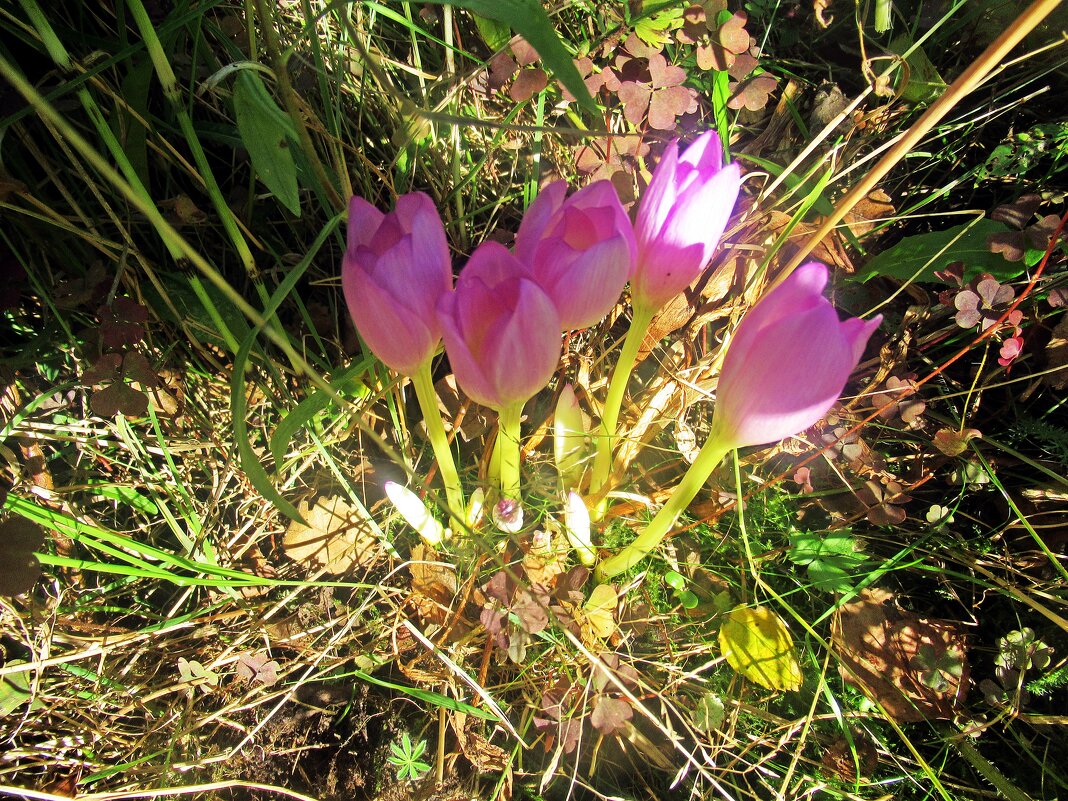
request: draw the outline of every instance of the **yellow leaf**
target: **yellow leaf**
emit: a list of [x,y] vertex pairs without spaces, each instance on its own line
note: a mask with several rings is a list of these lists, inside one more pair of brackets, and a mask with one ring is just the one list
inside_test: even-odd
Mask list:
[[[608,584],[601,584],[594,588],[582,609],[582,629],[584,635],[588,633],[606,641],[616,630],[614,614],[618,601],[617,591],[614,585]],[[584,636],[583,639],[592,639]]]
[[764,687],[774,690],[797,690],[802,682],[801,668],[794,654],[791,635],[780,617],[768,608],[738,606],[730,612],[719,633],[720,648],[728,664],[739,673]]

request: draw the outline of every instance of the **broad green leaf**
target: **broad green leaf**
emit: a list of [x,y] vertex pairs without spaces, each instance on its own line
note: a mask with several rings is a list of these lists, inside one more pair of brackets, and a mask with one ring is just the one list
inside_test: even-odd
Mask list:
[[[332,403],[332,398],[321,389],[317,389],[287,413],[272,434],[269,447],[276,466],[281,465],[293,436]],[[368,369],[368,362],[365,360],[344,370],[331,381],[331,387],[339,394],[350,394],[362,397],[367,393],[367,388],[357,377]]]
[[291,121],[278,106],[257,74],[250,70],[242,70],[236,78],[233,95],[238,131],[259,177],[284,207],[296,216],[300,216],[300,210],[296,167],[289,144],[297,140]]
[[691,715],[694,726],[699,730],[706,733],[711,733],[719,729],[726,717],[725,706],[719,695],[710,691],[699,699]]
[[577,100],[581,106],[593,115],[599,115],[600,111],[575,66],[571,54],[555,30],[539,0],[429,0],[436,4],[457,6],[487,18],[507,25],[525,38],[536,51],[544,63]]
[[720,648],[726,661],[739,673],[760,685],[773,690],[797,690],[802,684],[801,669],[794,653],[792,637],[780,617],[768,608],[739,606],[730,612],[719,633]]
[[988,273],[1002,283],[1021,275],[1025,266],[1008,261],[1000,254],[991,252],[987,244],[987,237],[1012,230],[1006,225],[986,218],[959,225],[941,231],[907,237],[870,260],[857,274],[857,279],[865,282],[876,276],[890,277],[905,281],[933,282],[937,280],[934,273],[957,261],[964,264],[964,283],[983,273]]
[[279,493],[263,465],[262,459],[255,451],[249,436],[248,426],[245,375],[251,349],[254,345],[259,328],[249,333],[236,354],[231,376],[231,401],[233,436],[238,452],[240,466],[254,488],[280,511],[291,519],[307,525],[306,521],[292,504]]
[[799,565],[806,565],[808,574],[816,588],[831,592],[848,592],[854,587],[850,577],[867,561],[866,555],[857,549],[855,540],[846,532],[829,532],[824,538],[815,532],[799,532],[790,536],[791,545],[788,554],[790,560]]
[[[902,98],[911,104],[928,103],[938,98],[946,88],[945,82],[923,48],[919,46],[906,58],[907,70],[901,73],[903,79],[907,74],[907,82],[902,92]],[[913,44],[912,38],[907,34],[901,34],[893,39],[888,47],[891,52],[900,55],[905,53]]]
[[[7,673],[0,677],[0,719],[14,712],[24,703],[31,700],[30,677],[29,670],[25,671]],[[9,668],[22,664],[28,664],[23,660],[12,660],[6,664]],[[42,702],[36,699],[31,702],[31,711],[44,706]]]
[[501,50],[508,45],[512,35],[509,27],[501,22],[472,12],[472,17],[479,33],[485,43],[490,50],[495,51]]
[[672,42],[670,32],[683,26],[683,7],[667,9],[639,19],[635,22],[633,28],[636,35],[647,44],[653,47],[657,47]]

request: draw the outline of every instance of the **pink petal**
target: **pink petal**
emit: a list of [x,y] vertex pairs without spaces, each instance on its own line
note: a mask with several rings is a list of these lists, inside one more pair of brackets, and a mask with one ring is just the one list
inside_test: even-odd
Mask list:
[[555,371],[561,355],[560,318],[551,300],[536,283],[528,279],[518,279],[514,311],[505,318],[506,324],[500,329],[498,338],[488,345],[485,355],[487,380],[495,386],[500,408],[518,402],[526,401],[546,385]]
[[832,305],[821,294],[828,278],[826,268],[814,262],[802,266],[755,306],[743,320],[728,347],[718,387],[713,434],[736,447],[765,444],[796,434],[818,421],[835,403],[881,317],[868,321],[853,319],[841,323]]
[[350,250],[360,246],[367,246],[380,226],[385,214],[361,197],[354,196],[350,199],[348,211],[347,245]]
[[342,283],[346,302],[358,331],[371,352],[390,368],[403,375],[413,375],[424,360],[431,357],[439,339],[438,327],[434,319],[429,320],[432,329],[420,318],[413,316],[408,309],[396,304],[392,295],[377,284],[370,275],[347,257],[343,268]]
[[478,358],[471,350],[459,324],[462,316],[458,308],[458,299],[455,292],[442,297],[438,307],[437,318],[441,327],[447,355],[458,385],[475,402],[491,408],[498,408],[498,399],[494,389],[486,380]]
[[675,209],[665,222],[660,235],[660,241],[682,244],[701,243],[704,251],[704,261],[708,260],[718,245],[740,191],[740,172],[736,164],[730,164],[704,183],[695,183],[678,197]]
[[566,180],[558,180],[542,188],[537,197],[524,214],[515,241],[515,254],[521,260],[529,262],[537,245],[544,235],[550,221],[563,204],[568,187]]
[[664,242],[654,242],[646,248],[639,250],[638,266],[631,280],[631,291],[635,301],[651,309],[658,309],[687,288],[700,273],[705,262],[704,249],[700,242],[686,246]]
[[697,168],[706,175],[714,173],[720,170],[722,166],[723,151],[721,141],[716,131],[709,130],[699,136],[684,152],[678,162],[689,165]]
[[666,219],[671,212],[676,198],[675,174],[678,162],[678,148],[676,139],[669,144],[653,172],[650,183],[642,195],[635,224],[635,232],[640,248],[642,244],[654,241]]

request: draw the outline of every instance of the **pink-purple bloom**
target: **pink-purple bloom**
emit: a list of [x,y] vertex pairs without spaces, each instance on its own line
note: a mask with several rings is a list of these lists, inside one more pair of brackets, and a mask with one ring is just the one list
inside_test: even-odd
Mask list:
[[635,224],[638,252],[637,268],[630,284],[634,305],[650,310],[658,309],[689,286],[707,265],[722,235],[734,206],[740,189],[740,173],[736,164],[722,166],[722,145],[717,134],[711,130],[699,137],[679,156],[677,140],[669,144],[654,171],[649,185],[641,199]]
[[360,197],[352,197],[349,206],[347,247],[342,270],[342,284],[347,306],[359,333],[370,350],[386,365],[399,373],[411,376],[435,352],[441,339],[441,331],[435,313],[438,302],[452,287],[452,276],[449,252],[443,225],[434,202],[426,194],[416,192],[399,196],[395,211],[385,214]]
[[743,318],[730,342],[719,379],[713,427],[710,437],[734,448],[771,443],[796,434],[814,424],[832,407],[861,357],[869,337],[881,322],[881,315],[867,321],[857,318],[840,321],[832,304],[821,294],[829,278],[826,266],[813,262],[803,265],[763,299]]
[[598,322],[613,308],[634,268],[637,251],[632,225],[611,183],[605,180],[595,182],[566,197],[567,183],[561,179],[543,188],[524,216],[516,238],[515,253],[553,301],[560,315],[562,330],[583,328]]
[[460,388],[476,402],[499,411],[514,404],[524,402],[546,385],[556,369],[561,354],[560,317],[553,302],[518,259],[502,245],[488,240],[476,249],[457,280],[455,291],[445,294],[438,303],[437,313],[450,363]]

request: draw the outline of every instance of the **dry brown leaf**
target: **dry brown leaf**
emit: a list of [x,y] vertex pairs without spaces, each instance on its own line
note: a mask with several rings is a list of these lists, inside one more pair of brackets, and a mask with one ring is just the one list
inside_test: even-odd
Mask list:
[[1054,371],[1048,373],[1043,376],[1044,381],[1054,390],[1063,390],[1068,384],[1068,316],[1062,316],[1058,324],[1054,329],[1050,340],[1046,348],[1046,358],[1048,367]]
[[870,232],[878,223],[895,215],[896,211],[890,197],[884,190],[878,188],[873,190],[864,198],[857,202],[844,218],[844,222],[858,239],[862,238]]
[[878,767],[878,752],[875,744],[869,735],[861,729],[854,727],[851,731],[851,741],[844,736],[839,736],[830,745],[820,761],[823,768],[829,773],[847,782],[857,781],[859,768],[859,777],[866,778],[872,776]]
[[539,530],[534,532],[529,539],[525,538],[520,544],[524,555],[522,561],[526,577],[531,585],[550,589],[555,586],[557,577],[567,569],[567,559],[570,549],[565,536],[558,534],[554,537],[552,532]]
[[891,604],[893,594],[880,589],[866,589],[856,600],[841,607],[833,625],[832,641],[840,659],[839,670],[844,679],[876,700],[897,722],[918,722],[928,719],[948,719],[954,716],[956,703],[963,698],[968,682],[967,641],[956,623],[943,620],[924,620]]
[[[851,261],[841,245],[837,234],[833,234],[821,240],[809,254],[812,259],[845,271],[851,274],[855,271]],[[802,221],[794,226],[784,245],[780,261],[786,262],[806,240],[815,232],[817,225]],[[762,229],[766,234],[778,237],[791,222],[792,216],[776,210],[771,210]]]
[[455,569],[451,566],[437,561],[439,557],[437,553],[420,543],[412,548],[410,561],[408,567],[412,577],[411,598],[421,619],[427,624],[444,625],[451,615],[451,608],[458,589],[458,582]]
[[510,761],[508,752],[498,746],[491,743],[480,733],[481,723],[476,719],[460,712],[453,714],[454,728],[461,751],[478,771],[498,774],[506,768]]
[[487,430],[495,426],[495,421],[491,421],[485,409],[477,404],[473,404],[457,387],[454,376],[450,375],[436,382],[435,391],[447,433],[455,430],[465,443],[483,436]]
[[283,542],[283,549],[289,558],[303,565],[311,572],[321,570],[338,575],[346,573],[357,565],[370,566],[385,554],[383,549],[360,512],[341,497],[335,495],[318,497],[313,506],[307,499],[296,507],[309,526],[295,521],[291,522]]

